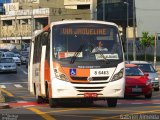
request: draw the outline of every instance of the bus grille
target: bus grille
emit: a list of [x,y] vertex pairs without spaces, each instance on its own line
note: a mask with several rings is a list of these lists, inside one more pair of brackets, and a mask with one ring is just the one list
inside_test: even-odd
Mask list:
[[104,87],[75,87],[77,91],[82,92],[98,92],[102,91]]
[[[103,81],[108,80],[109,77],[107,76],[105,77],[92,77],[92,81]],[[89,77],[73,77],[72,75],[71,79],[73,80],[80,81],[88,81],[87,78]]]

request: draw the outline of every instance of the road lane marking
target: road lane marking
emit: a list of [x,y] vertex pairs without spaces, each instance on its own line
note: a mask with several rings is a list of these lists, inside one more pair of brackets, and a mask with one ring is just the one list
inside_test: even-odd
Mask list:
[[144,104],[142,103],[130,103],[133,104]]
[[17,103],[28,103],[28,101],[17,101]]
[[4,85],[0,85],[0,88],[6,88],[6,86]]
[[2,88],[0,88],[0,92],[1,91],[6,94],[10,97],[14,97],[14,95],[6,90],[5,90]]
[[27,72],[21,68],[18,68],[26,75],[28,75],[28,72]]
[[17,84],[21,84],[26,83],[27,84],[29,82],[12,82],[10,83],[0,83],[0,85],[6,85]]
[[14,86],[18,88],[22,88],[23,86],[19,84],[14,84]]
[[18,98],[35,98],[35,96],[15,96]]
[[54,111],[56,110],[53,111],[49,111],[44,113],[52,113],[61,112],[65,112],[79,110],[76,108],[72,108],[74,109],[71,109],[59,110]]
[[[103,109],[93,108],[70,108],[72,109],[68,108],[70,109],[58,110],[54,111],[56,110],[52,111],[54,110],[50,111],[44,113],[56,113],[60,112],[58,113],[63,112],[76,111],[81,110],[86,111],[90,111],[88,110],[92,111],[90,110],[95,111],[102,110],[109,111],[107,110],[115,112],[120,111],[125,112],[130,111],[134,112],[134,110],[126,110],[128,109],[124,110],[122,110],[116,109],[118,110],[107,108],[109,109],[105,108],[104,109],[102,108]],[[140,112],[140,111],[139,110],[139,112]]]
[[44,118],[46,120],[57,120],[48,114],[46,114],[46,113],[39,110],[35,108],[31,107],[32,108],[25,108],[29,110],[30,110]]

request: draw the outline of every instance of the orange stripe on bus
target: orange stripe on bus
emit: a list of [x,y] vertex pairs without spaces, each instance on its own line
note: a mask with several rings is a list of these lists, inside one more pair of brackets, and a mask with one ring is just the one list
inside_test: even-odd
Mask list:
[[50,27],[50,24],[49,24],[43,28],[43,31],[48,31]]

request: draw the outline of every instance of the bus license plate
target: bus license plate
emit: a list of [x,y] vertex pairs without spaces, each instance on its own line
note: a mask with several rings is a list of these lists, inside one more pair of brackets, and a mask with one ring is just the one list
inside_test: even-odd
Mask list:
[[93,98],[97,97],[97,93],[84,93],[84,97],[89,98]]
[[142,89],[140,88],[132,88],[132,92],[142,92]]

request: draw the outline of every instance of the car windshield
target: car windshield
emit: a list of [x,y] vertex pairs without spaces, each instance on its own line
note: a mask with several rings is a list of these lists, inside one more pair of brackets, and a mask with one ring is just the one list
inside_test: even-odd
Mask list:
[[5,57],[14,57],[14,53],[5,53]]
[[13,63],[15,61],[11,58],[1,58],[0,61],[0,63]]
[[144,76],[144,73],[137,67],[126,67],[125,72],[126,72],[126,76]]
[[149,72],[154,73],[155,71],[155,70],[151,64],[137,64],[137,66],[145,72]]

